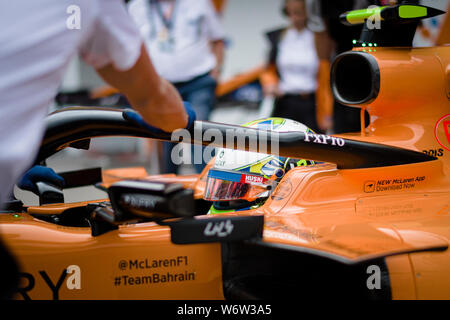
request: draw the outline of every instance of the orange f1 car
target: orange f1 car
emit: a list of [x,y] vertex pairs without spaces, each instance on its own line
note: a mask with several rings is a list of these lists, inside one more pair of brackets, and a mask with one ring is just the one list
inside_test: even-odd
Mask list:
[[[206,182],[213,160],[200,175],[184,176],[165,175],[148,177],[144,169],[86,170],[63,173],[67,188],[95,184],[108,192],[108,199],[66,204],[59,188],[42,182],[38,183],[41,206],[25,206],[19,201],[12,202],[0,216],[2,238],[21,266],[21,280],[16,299],[223,299],[344,297],[362,299],[450,299],[450,142],[450,47],[410,48],[417,21],[435,11],[425,7],[400,5],[380,8],[381,29],[365,29],[353,51],[339,55],[332,66],[331,79],[334,96],[341,103],[367,110],[370,115],[370,125],[359,132],[332,136],[303,132],[274,132],[197,120],[191,131],[191,143],[222,147],[221,143],[202,135],[211,128],[224,136],[231,133],[243,138],[244,144],[234,143],[229,147],[258,153],[265,137],[270,153],[276,150],[284,157],[316,160],[316,165],[296,167],[286,172],[264,204],[254,209],[211,215],[206,215],[211,203],[203,200]],[[67,147],[87,149],[91,138],[105,136],[130,136],[169,140],[169,136],[151,132],[132,123],[120,109],[70,108],[48,115],[47,129],[36,163],[41,163],[50,156]],[[348,23],[367,22],[367,11],[345,13],[342,17]],[[401,29],[403,37],[399,43],[396,32]]]

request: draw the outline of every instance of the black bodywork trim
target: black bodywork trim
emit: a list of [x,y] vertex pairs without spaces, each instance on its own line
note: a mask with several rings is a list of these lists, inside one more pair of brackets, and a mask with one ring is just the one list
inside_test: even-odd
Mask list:
[[[307,134],[300,132],[281,132],[281,133],[206,121],[196,121],[193,128],[189,130],[190,136],[187,141],[181,138],[174,140],[189,143],[208,145],[215,147],[224,147],[248,151],[270,153],[277,152],[281,156],[293,158],[303,158],[334,163],[337,164],[338,169],[354,169],[401,165],[436,160],[436,158],[420,152],[391,146],[323,135]],[[47,129],[36,162],[39,163],[52,155],[78,141],[96,137],[113,136],[125,136],[144,137],[166,141],[173,141],[169,133],[155,133],[137,126],[124,118],[121,110],[94,108],[70,108],[56,112],[47,117]],[[225,137],[233,136],[232,141],[219,141],[210,133]],[[204,138],[205,131],[211,134],[209,139]]]
[[264,216],[230,216],[228,217],[211,217],[207,219],[183,219],[176,221],[161,224],[170,226],[171,232],[171,241],[175,244],[188,244],[209,243],[241,241],[251,239],[261,239],[263,234]]
[[434,246],[430,247],[426,247],[415,249],[407,249],[400,251],[386,253],[382,253],[378,255],[373,255],[359,258],[355,259],[351,259],[335,254],[315,249],[292,245],[283,244],[257,240],[253,239],[248,241],[250,243],[256,246],[278,249],[283,250],[287,250],[293,252],[303,253],[318,256],[344,264],[351,265],[362,263],[368,261],[397,255],[429,251],[444,251],[448,249],[448,245]]
[[[248,242],[236,243],[222,243],[222,260],[223,266],[222,275],[224,295],[226,299],[234,300],[239,299],[295,299],[296,301],[321,299],[319,301],[334,300],[391,300],[392,296],[388,269],[384,258],[379,258],[355,264],[345,264],[320,256],[303,252],[296,252],[279,248],[258,246],[255,242]],[[367,282],[369,277],[368,266],[377,265],[381,272],[380,289],[368,289]]]

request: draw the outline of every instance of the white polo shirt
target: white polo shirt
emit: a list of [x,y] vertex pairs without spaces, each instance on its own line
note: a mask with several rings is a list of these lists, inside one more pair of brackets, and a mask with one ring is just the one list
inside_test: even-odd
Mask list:
[[[169,31],[167,36],[173,38],[173,45],[168,50],[161,45],[161,33],[166,28],[164,22],[155,4],[151,4],[151,0],[132,0],[129,4],[129,12],[137,24],[144,39],[152,60],[159,75],[172,82],[179,82],[186,81],[210,71],[216,66],[216,59],[210,48],[210,41],[224,39],[224,33],[218,16],[210,0],[158,0],[163,13],[167,13],[167,21],[172,21],[172,27]],[[172,15],[168,14],[171,10],[173,5]]]
[[111,63],[121,70],[127,70],[135,64],[139,56],[142,42],[139,32],[128,15],[122,0],[15,0],[13,1],[0,1],[0,155],[0,201],[4,201],[14,184],[35,159],[44,132],[44,118],[62,80],[63,74],[70,59],[80,51],[83,58],[96,69]]
[[279,88],[281,92],[297,94],[300,93],[310,93],[315,91],[317,87],[317,75],[319,63],[314,41],[314,33],[308,29],[304,29],[300,32],[293,28],[289,28],[283,36],[279,44],[276,64],[280,77]]

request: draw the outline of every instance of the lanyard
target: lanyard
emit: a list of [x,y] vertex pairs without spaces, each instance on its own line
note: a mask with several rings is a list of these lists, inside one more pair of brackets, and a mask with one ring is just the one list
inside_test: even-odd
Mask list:
[[[150,0],[150,6],[151,8],[155,8],[156,13],[157,13],[165,27],[169,32],[172,30],[174,24],[175,18],[175,9],[177,1],[175,0],[172,1],[172,4],[169,11],[167,17],[164,13],[161,6],[160,0]],[[153,15],[151,15],[152,19],[152,23],[153,21]]]

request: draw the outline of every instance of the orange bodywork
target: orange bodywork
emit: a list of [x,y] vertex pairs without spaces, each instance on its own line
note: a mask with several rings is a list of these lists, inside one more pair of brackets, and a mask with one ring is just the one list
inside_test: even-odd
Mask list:
[[[450,46],[434,48],[400,49],[378,49],[369,52],[378,62],[381,76],[379,93],[377,99],[359,107],[366,108],[371,116],[370,125],[361,132],[339,135],[346,138],[379,143],[427,153],[435,156],[437,160],[404,165],[363,169],[337,169],[335,165],[324,163],[309,168],[297,167],[287,173],[265,204],[257,209],[237,212],[232,215],[265,215],[263,241],[281,248],[324,257],[347,264],[356,264],[383,258],[388,268],[392,299],[450,299],[450,252],[448,248],[450,236],[450,94],[449,78]],[[217,244],[176,245],[171,243],[169,228],[152,223],[127,224],[97,237],[92,236],[89,228],[64,227],[40,220],[30,214],[59,214],[69,207],[84,206],[87,203],[29,206],[27,213],[0,214],[0,225],[4,241],[17,258],[25,274],[19,298],[46,299],[56,298],[63,299],[223,299],[221,245]],[[181,176],[167,175],[147,177],[145,170],[141,168],[107,170],[103,174],[104,186],[123,179],[138,179],[179,183],[194,190],[197,200],[202,196],[210,163],[200,176]],[[81,285],[77,286],[72,274],[61,272],[74,265],[81,269]],[[58,290],[52,290],[48,284],[49,279],[55,285],[60,281]]]
[[[31,289],[26,291],[27,298],[36,299],[188,299],[223,299],[221,283],[221,261],[219,244],[181,246],[172,244],[168,230],[153,223],[127,225],[98,237],[92,237],[90,228],[72,228],[58,226],[40,221],[27,214],[20,214],[20,216],[6,215],[0,216],[3,236],[16,256],[25,274],[23,288],[32,285]],[[70,289],[66,282],[71,280],[68,275],[56,295],[45,281],[44,272],[55,286],[63,273],[67,268],[74,265],[80,268],[80,288]],[[18,298],[25,298],[24,294],[18,294]]]

